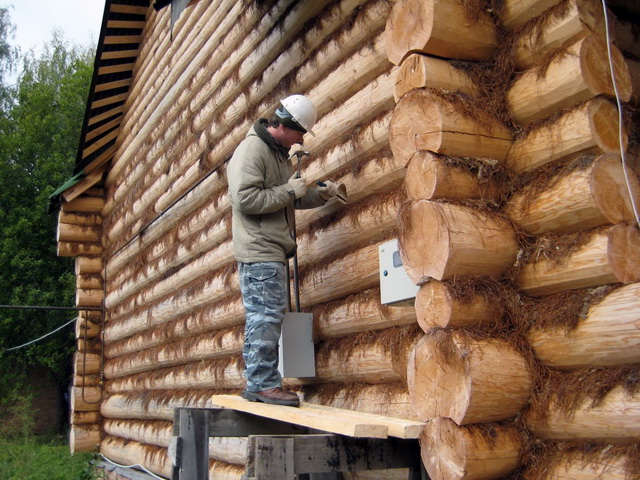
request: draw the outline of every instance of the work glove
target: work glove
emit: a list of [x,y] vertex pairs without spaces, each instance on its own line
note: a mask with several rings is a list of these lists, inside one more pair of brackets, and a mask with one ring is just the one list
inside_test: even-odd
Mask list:
[[297,177],[297,173],[294,173],[290,179],[289,178],[288,184],[293,191],[296,199],[303,197],[306,193],[307,188],[307,184],[306,180],[302,177]]
[[334,197],[338,194],[338,190],[337,185],[333,182],[328,180],[320,183],[323,185],[317,187],[317,190],[322,198],[325,200],[328,200]]

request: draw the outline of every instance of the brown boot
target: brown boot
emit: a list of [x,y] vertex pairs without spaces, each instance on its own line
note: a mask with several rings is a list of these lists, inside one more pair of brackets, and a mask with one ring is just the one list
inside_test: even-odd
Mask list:
[[299,398],[296,393],[283,390],[280,386],[274,388],[256,392],[251,392],[246,390],[242,392],[241,396],[249,401],[288,406],[293,406],[297,407],[300,403]]

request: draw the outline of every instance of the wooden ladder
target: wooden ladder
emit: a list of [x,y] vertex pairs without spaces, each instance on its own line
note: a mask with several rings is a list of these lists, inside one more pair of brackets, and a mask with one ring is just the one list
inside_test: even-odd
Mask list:
[[243,480],[331,480],[340,478],[338,472],[345,471],[409,468],[409,480],[424,480],[429,478],[420,461],[420,450],[417,440],[425,423],[305,403],[296,408],[247,401],[238,396],[217,395],[212,397],[213,408],[179,408],[175,411],[174,434],[168,451],[173,463],[172,480],[208,480],[208,437],[248,437],[247,463]]

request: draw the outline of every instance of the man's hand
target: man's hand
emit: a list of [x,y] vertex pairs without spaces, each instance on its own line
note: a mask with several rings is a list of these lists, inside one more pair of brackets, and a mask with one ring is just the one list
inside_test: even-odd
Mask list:
[[338,194],[338,190],[337,185],[333,182],[328,180],[323,182],[324,186],[317,187],[317,190],[322,198],[325,200],[328,200],[334,197]]
[[288,185],[290,186],[294,193],[295,198],[298,199],[302,197],[306,194],[307,186],[307,181],[302,177],[295,178],[297,177],[297,173],[294,173],[290,179],[289,178]]

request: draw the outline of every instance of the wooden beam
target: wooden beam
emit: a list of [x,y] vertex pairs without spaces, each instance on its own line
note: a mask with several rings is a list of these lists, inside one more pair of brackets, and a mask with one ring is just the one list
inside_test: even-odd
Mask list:
[[359,419],[337,416],[328,411],[322,411],[303,403],[300,407],[289,407],[252,402],[246,400],[238,396],[228,395],[216,395],[212,397],[212,402],[216,405],[250,413],[259,416],[288,422],[303,426],[337,434],[355,437],[384,438],[388,437],[388,426],[371,420],[367,414],[363,414]]
[[135,63],[125,63],[127,64],[122,64],[103,67],[99,67],[98,73],[99,75],[124,72],[133,70]]
[[147,11],[147,7],[141,6],[128,5],[118,4],[111,4],[110,11],[114,13],[120,13],[133,14],[146,15]]
[[103,52],[101,56],[101,60],[105,60],[137,57],[139,50],[137,49],[130,50],[125,50],[115,51]]
[[123,87],[130,86],[132,82],[131,77],[126,79],[110,82],[108,82],[96,85],[94,92],[100,92]]
[[93,130],[92,130],[85,135],[85,141],[88,141],[105,132],[108,131],[117,126],[119,126],[123,119],[123,115],[119,115],[119,116],[107,123],[100,126]]
[[146,25],[146,21],[132,21],[114,20],[110,20],[107,24],[107,28],[122,29],[138,29],[142,30]]
[[125,35],[121,36],[115,35],[110,36],[105,36],[104,43],[109,45],[120,44],[139,44],[142,40],[142,35]]
[[90,164],[85,167],[85,172],[89,173],[94,171],[100,167],[111,159],[115,153],[117,149],[115,144],[114,144],[99,156],[93,160]]
[[122,105],[117,107],[103,113],[90,117],[88,124],[89,126],[99,122],[106,119],[122,113],[125,106]]
[[82,158],[86,158],[91,154],[103,147],[103,146],[116,139],[119,133],[119,128],[112,131],[103,137],[91,144],[90,146],[83,150]]
[[125,101],[130,93],[126,92],[118,95],[111,95],[110,97],[102,98],[99,100],[94,101],[96,102],[91,102],[91,109],[103,107],[107,105],[112,105],[112,104]]

